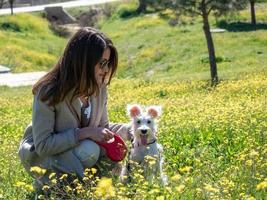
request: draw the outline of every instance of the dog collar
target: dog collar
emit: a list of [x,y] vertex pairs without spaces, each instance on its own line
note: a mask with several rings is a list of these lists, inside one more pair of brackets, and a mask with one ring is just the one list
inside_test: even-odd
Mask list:
[[156,139],[150,142],[145,145],[140,145],[138,142],[137,144],[138,148],[140,146],[147,146],[156,142],[157,140]]

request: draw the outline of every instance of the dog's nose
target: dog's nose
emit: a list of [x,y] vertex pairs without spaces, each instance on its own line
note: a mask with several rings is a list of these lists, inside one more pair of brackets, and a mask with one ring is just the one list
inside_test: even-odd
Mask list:
[[147,130],[143,129],[141,131],[142,134],[146,134],[147,132]]

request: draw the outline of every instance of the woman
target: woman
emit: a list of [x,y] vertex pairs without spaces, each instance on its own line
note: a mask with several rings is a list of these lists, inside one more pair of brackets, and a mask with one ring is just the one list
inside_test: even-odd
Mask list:
[[[104,153],[96,142],[107,141],[113,138],[113,132],[121,135],[123,139],[127,139],[129,130],[126,125],[115,124],[109,125],[107,110],[107,94],[106,87],[110,82],[117,68],[118,60],[117,50],[113,45],[112,41],[102,33],[92,28],[87,27],[79,30],[70,40],[62,56],[55,67],[37,82],[33,87],[34,101],[33,100],[32,123],[26,128],[24,136],[19,149],[19,154],[21,161],[27,172],[31,174],[35,179],[35,187],[39,188],[45,183],[50,182],[48,177],[51,172],[75,174],[82,179],[84,169],[94,166]],[[36,177],[29,169],[35,165],[48,170],[43,177]]]

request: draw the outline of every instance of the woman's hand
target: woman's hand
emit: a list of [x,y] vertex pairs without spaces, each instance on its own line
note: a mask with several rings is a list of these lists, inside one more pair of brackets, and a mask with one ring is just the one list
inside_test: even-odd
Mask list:
[[85,139],[90,139],[97,142],[106,142],[113,138],[114,136],[114,134],[110,131],[108,129],[99,127],[95,128],[86,127],[84,128],[79,129],[78,134],[77,132],[79,141],[81,141]]

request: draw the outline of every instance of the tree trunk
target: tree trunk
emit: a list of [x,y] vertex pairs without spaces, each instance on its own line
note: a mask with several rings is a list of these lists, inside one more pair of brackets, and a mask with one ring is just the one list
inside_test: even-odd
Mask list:
[[9,0],[11,12],[11,15],[13,15],[13,10],[14,0]]
[[4,5],[4,0],[0,0],[0,10]]
[[205,36],[207,43],[208,50],[209,56],[210,69],[211,75],[211,84],[214,85],[218,84],[217,66],[216,61],[215,50],[213,41],[212,36],[210,31],[210,27],[208,17],[208,15],[205,10],[205,12],[202,12],[203,22],[203,28],[205,35]]
[[251,15],[251,23],[252,25],[256,25],[256,21],[255,6],[255,0],[250,0]]
[[139,6],[136,11],[138,12],[136,13],[142,13],[143,11],[143,14],[146,10],[147,4],[146,5],[146,0],[139,0]]

